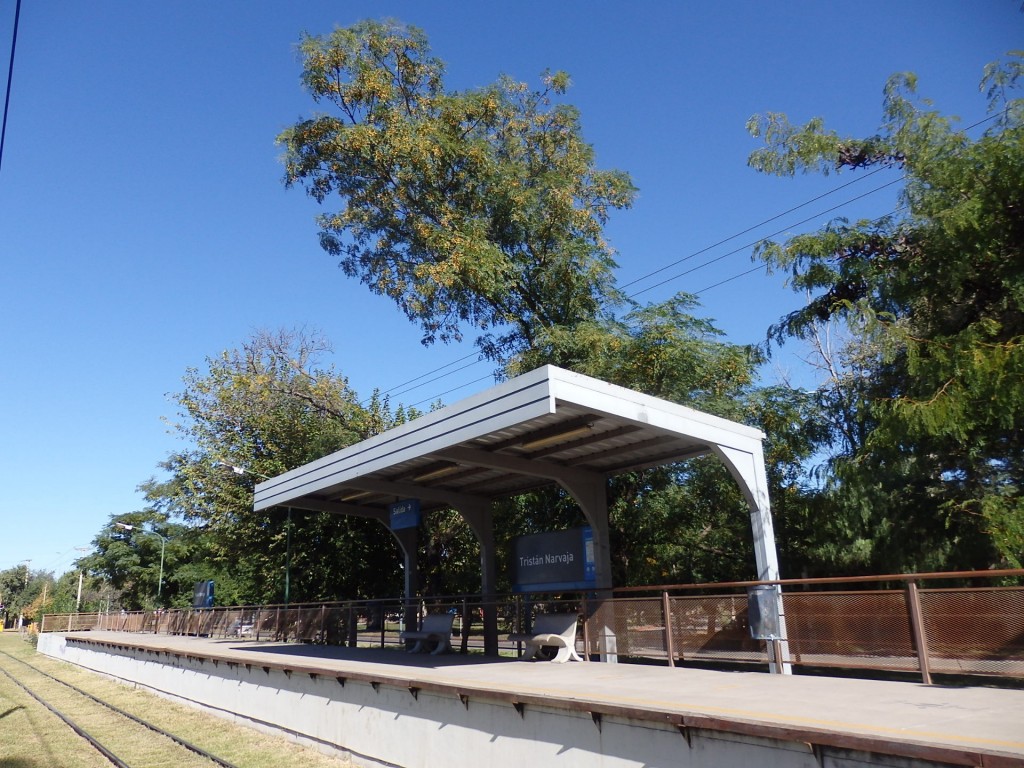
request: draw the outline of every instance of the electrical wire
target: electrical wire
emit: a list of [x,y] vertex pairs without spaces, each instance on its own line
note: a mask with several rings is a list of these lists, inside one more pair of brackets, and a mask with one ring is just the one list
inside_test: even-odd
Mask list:
[[[799,226],[834,211],[902,181],[906,177],[900,177],[797,222],[757,240],[709,260],[630,295],[631,299],[754,246],[768,237],[774,237],[793,227]],[[399,396],[416,390],[484,362],[478,353],[474,352],[457,359],[384,390],[380,394]],[[689,260],[716,247],[819,200],[848,187],[884,169],[877,169],[860,178],[844,184],[829,192],[824,193],[713,244],[640,277],[622,286],[627,287]],[[485,376],[457,387],[411,404],[410,408],[434,401],[449,393],[491,377]],[[475,356],[479,359],[468,364],[429,379],[433,375]],[[708,290],[761,269],[757,267],[741,274],[721,281],[703,290]],[[373,399],[368,397],[361,403],[365,407]]]
[[877,168],[864,175],[845,183],[840,186],[766,219],[758,223],[706,247],[630,281],[619,287],[625,288],[647,279],[676,265],[687,261],[763,226],[855,184],[859,183],[872,176],[885,170],[885,168]]
[[905,180],[905,175],[900,177],[832,207],[814,214],[800,221],[788,225],[774,232],[700,264],[634,293],[629,296],[631,299],[635,297],[692,273],[730,256],[744,251],[757,245],[767,239],[781,234],[794,227],[800,226],[844,207],[888,187]]
[[[734,275],[726,278],[696,291],[693,295],[698,296],[720,286],[759,271],[767,269],[767,264],[761,264],[752,268]],[[872,223],[876,224],[886,218],[906,209],[907,206],[901,205],[894,209],[888,213],[873,220]]]
[[410,407],[416,407],[425,403],[433,402],[448,394],[457,391],[466,387],[492,378],[491,374],[486,376],[481,377],[472,381],[466,382],[454,388],[445,391],[424,399],[412,404]]
[[[418,381],[475,356],[479,356],[477,352],[474,352],[447,363],[413,378],[395,385],[378,393],[382,395],[399,394],[414,390],[440,378],[444,378],[444,376],[438,377],[422,384],[406,389],[401,392],[396,393],[396,391]],[[462,370],[483,361],[479,359],[477,361],[457,370]],[[369,404],[372,398],[367,398],[360,404],[364,407]]]
[[484,360],[479,359],[460,367],[411,387],[392,393],[396,396],[408,393],[428,384],[441,380],[461,371],[479,364]]
[[[701,249],[623,284],[619,287],[624,289],[698,256],[753,231],[765,225],[860,182],[876,174],[888,169],[884,167],[879,167],[861,176],[768,218]],[[847,204],[863,198],[905,178],[904,174],[898,179],[878,187],[870,191],[801,221],[790,225],[753,243],[731,251],[728,255],[732,255],[756,244],[769,237],[773,237],[792,227],[806,223],[812,219],[838,209]],[[1002,113],[996,113],[976,121],[962,129],[965,133],[1000,117]],[[655,285],[630,295],[630,298],[658,286],[689,273],[689,270]],[[717,259],[704,263],[709,264],[721,259]]]
[[0,168],[2,168],[2,164],[11,91],[17,39],[20,15],[21,0],[16,0],[15,15],[12,37],[11,49],[2,122],[2,127],[0,127]]

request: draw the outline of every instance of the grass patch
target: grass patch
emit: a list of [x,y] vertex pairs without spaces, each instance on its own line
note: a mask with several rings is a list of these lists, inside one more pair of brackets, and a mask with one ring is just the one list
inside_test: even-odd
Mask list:
[[[79,667],[37,654],[34,647],[15,632],[1,632],[0,650],[5,652],[183,738],[243,768],[338,768],[351,765],[350,761],[326,755],[281,737],[275,737],[154,695],[142,689],[119,683]],[[5,768],[90,768],[110,765],[70,729],[4,675],[0,675],[0,764]],[[27,671],[20,671],[17,663],[0,655],[0,665],[19,679],[28,679]],[[111,725],[122,720],[112,711],[109,716]]]

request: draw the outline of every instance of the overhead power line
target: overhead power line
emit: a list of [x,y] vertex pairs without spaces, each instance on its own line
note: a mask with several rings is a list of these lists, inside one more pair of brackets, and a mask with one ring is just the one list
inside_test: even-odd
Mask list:
[[[767,264],[761,264],[752,268],[726,278],[698,290],[694,292],[694,296],[698,296],[708,291],[735,280],[760,271],[767,269]],[[873,220],[873,223],[877,223],[889,216],[895,215],[901,211],[906,209],[906,205],[901,205],[889,212]]]
[[411,407],[415,407],[427,403],[431,403],[446,395],[464,388],[467,386],[491,379],[492,375],[487,375],[471,381],[466,382],[458,386],[419,401],[413,403]]
[[730,256],[744,251],[755,246],[768,238],[774,237],[785,232],[791,228],[805,224],[857,201],[899,182],[904,180],[906,176],[901,176],[830,208],[816,213],[811,216],[782,228],[770,234],[706,261],[700,264],[632,294],[628,298],[635,298],[635,297],[699,270]]
[[[623,289],[661,273],[670,268],[694,258],[764,226],[787,215],[845,189],[887,169],[883,167],[879,167],[817,196],[772,216],[688,255],[670,262],[659,268],[636,278],[620,286]],[[880,186],[870,191],[815,215],[758,240],[776,236],[790,227],[803,224],[816,217],[832,211],[891,185],[895,181]],[[1003,113],[1000,112],[980,119],[962,129],[966,132],[999,118]],[[688,271],[631,295],[632,297],[689,273]],[[726,255],[731,255],[752,246],[748,245],[733,251]],[[721,259],[719,258],[705,263],[709,264]],[[896,182],[906,177],[902,176]]]
[[413,391],[433,382],[441,380],[461,371],[479,364],[483,360],[479,359],[472,362],[423,382],[414,386],[394,392],[393,395],[398,396]]
[[[649,287],[631,294],[628,298],[633,298],[647,291],[665,284],[725,258],[755,246],[767,239],[778,235],[793,227],[799,226],[865,197],[905,179],[907,175],[903,174],[898,178],[814,215],[776,231],[753,242],[710,260]],[[854,180],[772,217],[688,256],[670,263],[628,283],[624,287],[631,285],[661,272],[670,267],[681,263],[762,226],[781,217],[853,184]],[[695,296],[706,291],[760,270],[762,265],[729,277],[695,292]],[[1005,112],[998,112],[976,121],[962,129],[965,133],[1002,116]],[[887,217],[906,209],[906,205],[900,205],[892,211],[874,220],[878,222]],[[885,168],[878,168],[860,178],[865,179]]]
[[[899,182],[903,180],[903,176],[875,188],[785,227],[764,237],[709,260],[630,295],[630,299],[687,275],[730,256],[753,247],[767,238],[776,236],[791,228],[807,223]],[[484,362],[476,351],[386,389],[381,393],[399,395],[414,391],[434,382]],[[670,267],[684,262],[721,244],[731,240],[827,196],[832,193],[824,193],[784,212],[766,219],[759,224],[745,229],[717,243],[671,263],[627,284],[634,284],[640,280],[659,273]],[[433,402],[450,393],[491,378],[487,375],[462,384],[411,404],[410,408]],[[697,295],[763,269],[766,265],[759,265],[722,280],[693,293]],[[470,363],[432,378],[428,378],[475,356],[479,359]],[[836,188],[833,192],[849,187],[853,182],[849,182]],[[366,399],[363,406],[371,401]]]
[[0,127],[0,168],[2,168],[2,164],[5,141],[11,91],[17,39],[20,15],[21,0],[17,0],[15,8],[15,16],[13,29],[11,49],[2,122],[2,127]]
[[[410,392],[484,362],[476,351],[381,391],[379,394],[398,396]],[[778,214],[688,256],[670,263],[628,283],[624,287],[634,284],[723,244],[779,218],[843,189],[881,170],[877,169],[859,179],[849,182]],[[754,246],[764,238],[753,242],[709,260],[699,265],[632,294],[628,298],[633,298],[730,256]],[[794,226],[798,226],[849,204],[900,181],[903,176],[805,219],[790,225],[766,237],[773,237]],[[475,356],[475,361],[432,378],[428,378]],[[432,402],[438,398],[454,390],[448,390],[439,394],[413,404],[413,408],[425,402]],[[486,376],[455,388],[456,390],[490,377]],[[712,288],[737,278],[732,277],[708,287]],[[366,398],[361,404],[365,407],[372,398]],[[759,267],[745,272],[741,276],[757,271]]]
[[626,288],[660,273],[676,265],[687,261],[763,226],[844,189],[886,169],[878,168],[872,171],[789,209],[775,215],[730,236],[675,261],[669,263],[657,269],[620,286],[622,288]]
[[[445,375],[420,384],[415,387],[404,389],[410,385],[436,373],[438,373],[450,367],[477,355],[478,360],[457,370],[462,370],[480,362],[478,353],[473,352],[401,383],[395,385],[378,393],[383,395],[400,394],[416,389],[456,371],[453,371]],[[371,398],[368,398],[361,403],[364,407],[369,403]],[[395,390],[403,390],[398,392]]]

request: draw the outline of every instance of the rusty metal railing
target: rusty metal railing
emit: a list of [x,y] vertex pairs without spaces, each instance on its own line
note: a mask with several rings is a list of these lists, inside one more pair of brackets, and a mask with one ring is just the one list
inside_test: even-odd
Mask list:
[[[780,589],[785,631],[779,642],[784,643],[786,664],[804,667],[858,669],[914,673],[930,684],[932,674],[983,675],[1024,679],[1024,569],[973,572],[953,572],[726,583],[616,589],[613,605],[620,652],[677,663],[768,663],[771,651],[766,642],[750,638],[747,603],[740,590],[771,585]],[[977,581],[991,582],[986,586],[960,586]],[[874,582],[875,589],[850,589]],[[656,591],[659,595],[627,597]]]
[[[668,664],[763,665],[884,671],[917,674],[928,684],[933,674],[981,675],[1024,679],[1024,570],[989,571],[636,587],[615,590],[608,594],[518,594],[498,596],[486,602],[478,595],[281,605],[175,609],[152,612],[46,615],[40,631],[116,630],[355,646],[400,647],[402,629],[415,626],[426,612],[455,613],[453,646],[463,653],[484,649],[484,609],[496,618],[500,651],[520,650],[506,639],[510,633],[529,631],[532,616],[541,612],[576,612],[582,619],[576,647],[586,659],[608,656],[660,660]],[[780,588],[784,633],[776,642],[753,639],[749,626],[747,588],[768,586]]]

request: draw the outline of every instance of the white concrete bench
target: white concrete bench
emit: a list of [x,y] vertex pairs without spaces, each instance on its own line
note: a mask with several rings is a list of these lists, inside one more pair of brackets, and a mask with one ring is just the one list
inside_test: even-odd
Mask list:
[[551,660],[557,663],[562,663],[569,660],[582,661],[575,648],[576,642],[577,615],[561,613],[538,614],[533,621],[533,633],[515,633],[508,635],[511,642],[523,642],[526,646],[523,660],[542,656],[542,649],[554,647],[558,651]]
[[451,636],[454,618],[453,614],[444,614],[428,614],[424,616],[421,629],[417,631],[410,631],[402,632],[400,636],[402,641],[415,641],[414,646],[409,649],[409,653],[418,653],[426,651],[428,642],[437,644],[430,653],[434,655],[445,653],[451,650]]

